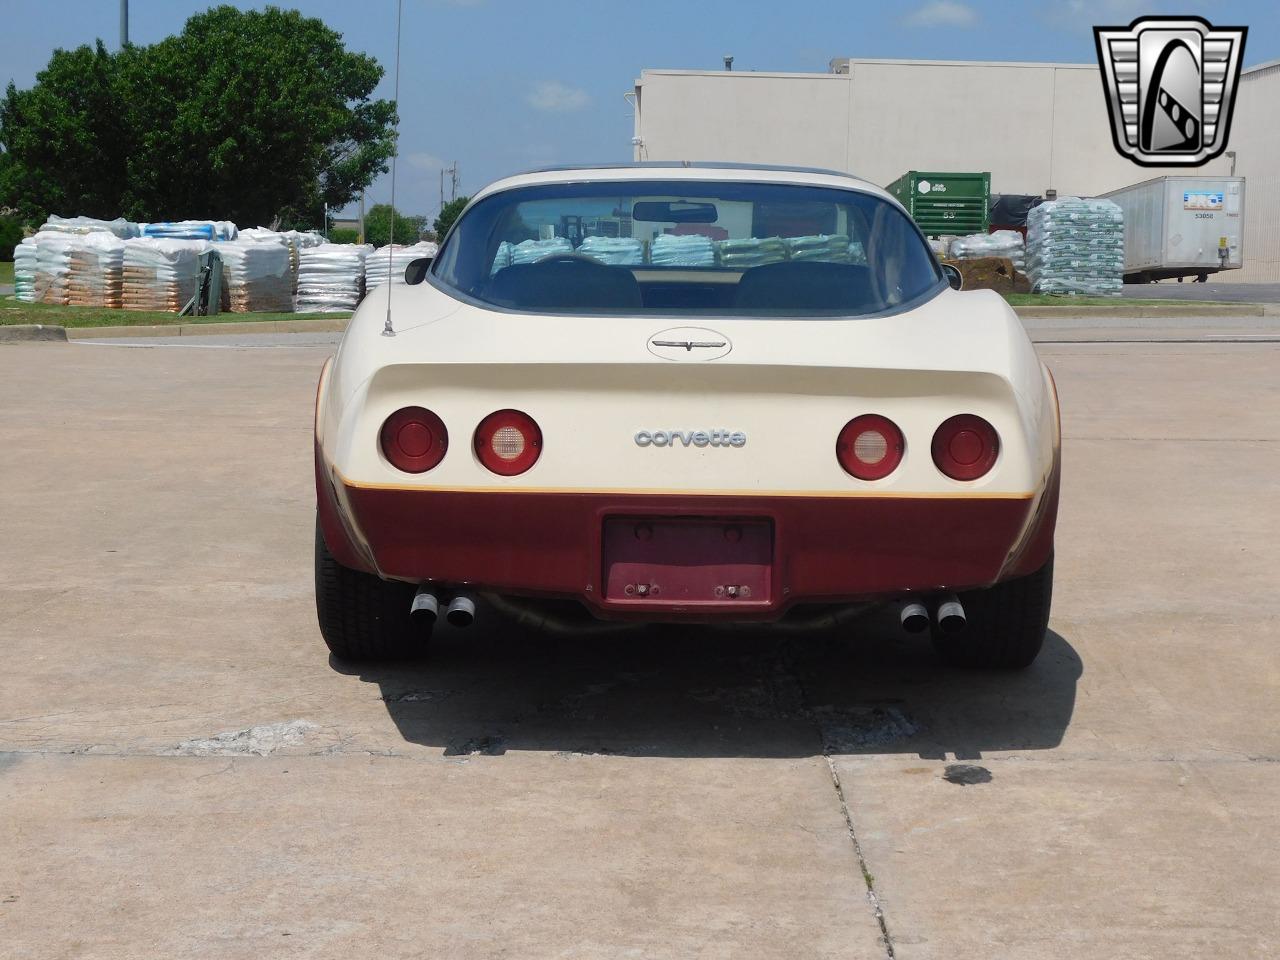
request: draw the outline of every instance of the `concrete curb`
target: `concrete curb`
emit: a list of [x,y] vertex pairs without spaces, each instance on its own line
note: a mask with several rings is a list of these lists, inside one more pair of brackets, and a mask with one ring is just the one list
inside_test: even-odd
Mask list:
[[1167,306],[1124,306],[1122,302],[1114,306],[1048,306],[1034,305],[1013,307],[1016,313],[1021,319],[1092,319],[1099,318],[1174,319],[1182,317],[1259,317],[1269,315],[1270,304],[1222,304],[1180,301],[1171,303]]
[[205,336],[292,333],[323,333],[344,331],[349,318],[322,319],[267,321],[242,321],[156,325],[72,328],[66,331],[67,337],[74,340],[114,338]]
[[54,325],[38,325],[0,325],[0,343],[33,342],[64,342],[69,339],[65,327]]

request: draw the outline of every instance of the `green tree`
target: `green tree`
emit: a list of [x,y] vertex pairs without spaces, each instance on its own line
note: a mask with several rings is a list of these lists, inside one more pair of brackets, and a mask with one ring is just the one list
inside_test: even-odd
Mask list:
[[21,222],[15,217],[0,215],[0,262],[8,262],[14,260],[14,250],[24,237],[24,232]]
[[[370,208],[365,217],[365,242],[377,246],[384,246],[391,241],[392,207],[388,204],[376,204]],[[398,244],[411,244],[417,242],[425,221],[425,217],[404,215],[396,211],[394,215],[394,242]]]
[[446,234],[466,206],[470,199],[469,197],[459,197],[443,205],[439,215],[434,219],[433,228],[438,237],[443,239]]
[[151,220],[217,216],[245,225],[319,226],[326,201],[332,208],[348,205],[386,166],[394,146],[394,105],[370,98],[384,71],[372,57],[345,50],[341,36],[319,20],[273,7],[249,12],[222,5],[190,18],[181,33],[151,45],[108,53],[102,45],[56,52],[32,89],[19,92],[11,83],[0,107],[0,141],[10,158],[0,175],[0,202],[16,205],[28,219],[38,220],[50,212]]
[[95,49],[85,46],[72,51],[57,50],[31,90],[18,92],[11,82],[0,105],[0,138],[7,160],[0,169],[0,203],[17,208],[26,221],[40,223],[49,212],[113,218],[120,215],[122,195],[125,189],[129,143],[117,94],[120,62],[99,41]]

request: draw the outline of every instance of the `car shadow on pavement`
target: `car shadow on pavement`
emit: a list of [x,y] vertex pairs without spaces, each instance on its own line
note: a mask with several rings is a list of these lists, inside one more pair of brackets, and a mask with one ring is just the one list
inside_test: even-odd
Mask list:
[[462,630],[438,625],[426,660],[402,664],[350,665],[331,659],[334,670],[378,685],[390,716],[406,741],[440,749],[447,755],[498,755],[517,750],[583,754],[672,757],[803,757],[823,754],[914,754],[924,758],[980,759],[985,751],[1050,749],[1060,743],[1072,715],[1082,662],[1069,641],[1051,629],[1038,660],[1026,671],[1005,673],[963,670],[943,666],[934,656],[927,639],[905,636],[884,614],[865,618],[836,632],[782,633],[759,627],[651,626],[605,636],[562,636],[527,630],[483,608],[475,626]]

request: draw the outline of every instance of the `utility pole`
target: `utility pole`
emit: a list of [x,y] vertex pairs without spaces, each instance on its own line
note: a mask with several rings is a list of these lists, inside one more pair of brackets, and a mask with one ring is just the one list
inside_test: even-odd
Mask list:
[[439,209],[442,214],[445,205],[445,175],[449,173],[450,181],[450,200],[456,200],[459,180],[457,160],[455,160],[452,165],[441,169],[440,174],[439,201]]
[[122,50],[129,45],[129,5],[128,0],[120,0],[120,44]]
[[360,196],[359,217],[359,226],[357,244],[365,244],[365,192],[363,189]]

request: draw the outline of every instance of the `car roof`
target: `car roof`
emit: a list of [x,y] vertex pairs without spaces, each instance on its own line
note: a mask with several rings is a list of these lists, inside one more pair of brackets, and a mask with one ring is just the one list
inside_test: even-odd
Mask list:
[[473,195],[473,200],[498,192],[524,186],[574,182],[603,182],[632,180],[745,181],[851,188],[893,200],[883,188],[847,172],[809,167],[716,161],[639,161],[637,162],[549,166],[506,177],[495,181]]

